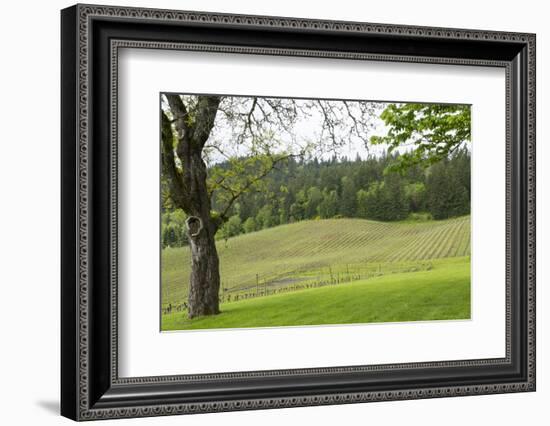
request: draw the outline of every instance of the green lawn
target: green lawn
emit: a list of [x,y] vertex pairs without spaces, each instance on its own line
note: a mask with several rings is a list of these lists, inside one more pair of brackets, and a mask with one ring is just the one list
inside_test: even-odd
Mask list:
[[389,322],[432,320],[470,319],[470,256],[450,258],[433,260],[430,270],[400,273],[391,273],[359,281],[298,291],[221,304],[222,314],[215,316],[187,320],[185,311],[162,315],[162,330],[183,330],[194,329],[260,327]]

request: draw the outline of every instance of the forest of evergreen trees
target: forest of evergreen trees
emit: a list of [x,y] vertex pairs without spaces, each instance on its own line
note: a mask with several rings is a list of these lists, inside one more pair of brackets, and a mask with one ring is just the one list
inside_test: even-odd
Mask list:
[[[425,169],[420,166],[412,167],[402,174],[386,170],[396,157],[391,155],[371,156],[366,159],[333,158],[329,160],[298,161],[291,159],[282,164],[265,178],[264,190],[243,194],[232,208],[231,216],[218,233],[217,238],[226,239],[233,236],[302,220],[334,218],[362,218],[383,221],[394,221],[418,218],[439,220],[469,214],[470,210],[470,152],[466,149],[459,149],[448,158],[438,162]],[[162,247],[186,245],[187,241],[185,230],[185,214],[166,205],[162,214]],[[216,210],[216,193],[213,197],[213,209]],[[214,167],[225,167],[221,164]]]

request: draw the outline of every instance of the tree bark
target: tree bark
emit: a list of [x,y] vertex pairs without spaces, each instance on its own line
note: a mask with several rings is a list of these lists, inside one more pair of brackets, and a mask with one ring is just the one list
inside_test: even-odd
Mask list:
[[211,315],[219,314],[219,293],[220,283],[219,260],[214,237],[208,229],[212,226],[204,223],[197,235],[188,230],[191,252],[191,268],[188,297],[188,317],[193,318],[198,316]]
[[218,226],[211,217],[211,201],[207,190],[206,179],[207,173],[206,166],[199,152],[192,152],[184,158],[184,166],[190,171],[192,192],[189,197],[189,217],[187,221],[188,233],[191,251],[191,268],[188,297],[188,318],[206,315],[214,315],[219,313],[219,292],[220,284],[219,261],[215,241],[215,236]]

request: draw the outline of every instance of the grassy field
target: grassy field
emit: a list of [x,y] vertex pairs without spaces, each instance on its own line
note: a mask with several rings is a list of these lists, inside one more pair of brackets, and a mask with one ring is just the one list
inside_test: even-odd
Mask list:
[[470,235],[470,218],[467,216],[444,221],[386,223],[359,219],[340,219],[297,222],[216,242],[220,256],[222,289],[220,294],[223,314],[212,318],[186,320],[182,304],[186,299],[190,260],[188,248],[169,248],[162,251],[162,330],[202,328],[244,327],[343,323],[469,318],[470,277],[469,273]]
[[171,330],[216,328],[229,328],[304,325],[339,324],[427,320],[470,319],[470,267],[468,258],[463,257],[453,259],[435,261],[433,270],[410,273],[400,273],[381,276],[366,280],[319,288],[310,289],[229,303],[222,305],[222,314],[212,317],[205,317],[189,320],[182,311],[163,316],[163,330]]

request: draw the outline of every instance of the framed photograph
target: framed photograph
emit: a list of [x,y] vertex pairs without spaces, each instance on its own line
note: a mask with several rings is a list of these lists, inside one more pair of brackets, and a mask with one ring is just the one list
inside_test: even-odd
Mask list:
[[535,391],[535,34],[84,5],[77,5],[61,11],[62,85],[62,342],[61,413],[74,420],[84,420]]

